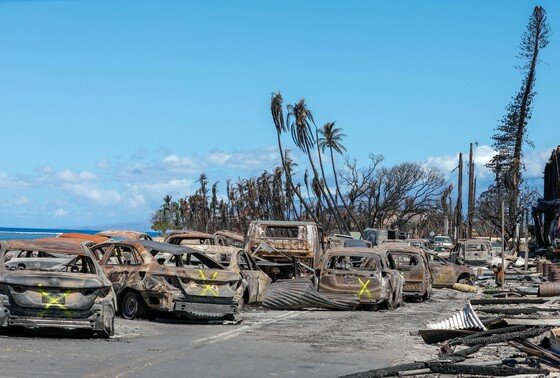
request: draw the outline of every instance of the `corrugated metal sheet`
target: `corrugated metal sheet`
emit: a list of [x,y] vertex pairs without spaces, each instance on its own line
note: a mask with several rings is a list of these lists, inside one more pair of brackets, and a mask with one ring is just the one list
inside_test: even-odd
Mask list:
[[482,323],[473,309],[469,302],[463,309],[463,310],[456,313],[449,318],[443,321],[435,323],[431,323],[427,325],[427,329],[448,329],[452,330],[461,329],[475,329],[486,330],[486,328],[483,323]]
[[309,278],[300,278],[289,280],[279,280],[271,284],[264,294],[263,306],[273,309],[280,310],[294,310],[316,308],[321,308],[337,310],[354,310],[359,304],[357,298],[350,296],[340,296],[336,299],[331,296],[327,296],[317,291]]

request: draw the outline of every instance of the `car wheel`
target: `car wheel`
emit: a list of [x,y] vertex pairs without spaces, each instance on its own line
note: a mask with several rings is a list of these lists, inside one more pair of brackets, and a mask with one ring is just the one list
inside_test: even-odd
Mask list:
[[138,293],[132,291],[128,291],[123,297],[121,301],[121,313],[123,318],[131,320],[142,316],[146,314],[147,310],[146,306],[143,300]]
[[472,276],[462,276],[458,279],[457,283],[461,284],[472,285],[474,280]]

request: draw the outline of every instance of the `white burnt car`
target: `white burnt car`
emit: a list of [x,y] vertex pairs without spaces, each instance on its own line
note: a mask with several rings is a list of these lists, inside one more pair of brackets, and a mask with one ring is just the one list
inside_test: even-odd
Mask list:
[[[59,241],[47,240],[16,240],[0,242],[0,327],[53,328],[90,330],[111,337],[114,333],[114,317],[116,309],[115,294],[111,284],[85,244],[70,242],[60,239]],[[16,256],[10,262],[6,261],[7,254]],[[53,264],[54,259],[58,260],[58,264]]]

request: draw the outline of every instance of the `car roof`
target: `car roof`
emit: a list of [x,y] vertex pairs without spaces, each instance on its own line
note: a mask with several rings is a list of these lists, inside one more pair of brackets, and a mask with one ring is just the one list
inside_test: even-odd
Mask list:
[[365,247],[360,247],[340,248],[338,247],[330,249],[325,252],[325,257],[326,255],[333,256],[345,256],[366,255],[379,255],[376,250],[371,248]]
[[381,246],[378,246],[375,248],[385,252],[398,252],[413,253],[424,254],[425,253],[423,249],[409,245],[410,244],[398,243],[390,243],[386,244],[382,244]]
[[96,243],[100,243],[105,241],[109,239],[109,237],[105,236],[91,234],[79,233],[63,233],[59,235],[58,234],[58,238],[74,240],[89,241]]
[[194,239],[201,238],[215,239],[215,235],[210,234],[205,232],[195,231],[185,230],[181,230],[183,231],[173,231],[166,236],[166,240],[172,237],[185,238],[190,238]]
[[288,227],[301,226],[318,225],[314,222],[306,221],[275,221],[267,220],[269,221],[261,220],[256,220],[258,221],[254,221],[250,222],[253,224],[266,225],[277,226]]
[[115,237],[124,237],[130,239],[137,239],[143,236],[147,235],[147,233],[139,231],[127,230],[105,230],[97,233],[95,234],[100,236]]
[[244,240],[244,235],[232,231],[226,230],[219,230],[214,233],[214,235],[222,236],[238,241],[243,242]]
[[134,242],[141,245],[145,248],[151,250],[156,250],[160,252],[175,254],[184,254],[186,253],[199,252],[185,246],[171,244],[154,241],[144,240]]
[[45,239],[21,240],[14,240],[4,241],[7,245],[7,250],[20,250],[37,251],[78,255],[88,255],[88,249],[81,242],[76,239],[44,238]]

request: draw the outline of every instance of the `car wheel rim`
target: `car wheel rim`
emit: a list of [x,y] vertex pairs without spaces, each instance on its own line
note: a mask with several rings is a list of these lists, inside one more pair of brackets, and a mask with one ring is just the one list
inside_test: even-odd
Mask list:
[[125,310],[128,315],[131,316],[135,314],[137,310],[138,305],[135,297],[133,296],[129,296],[126,301],[125,304]]

